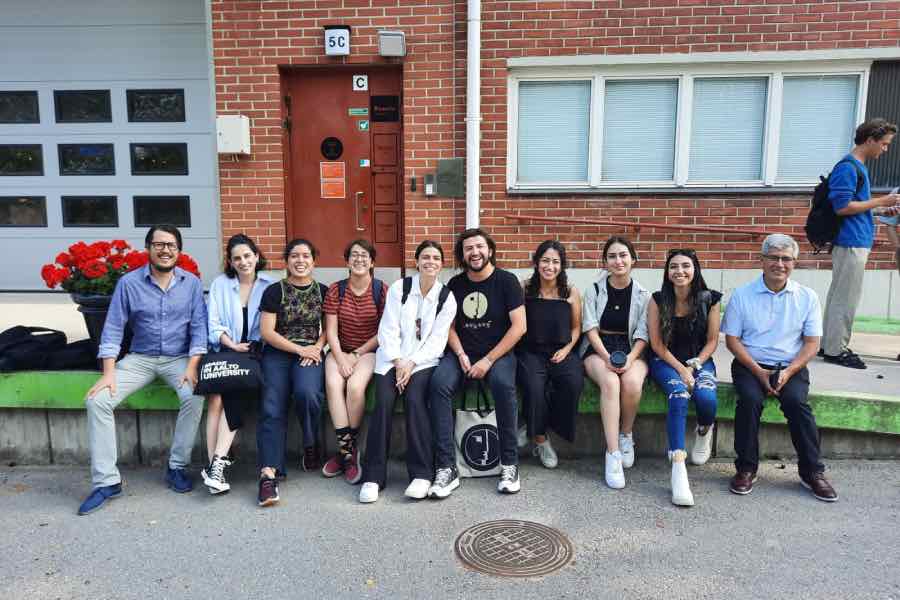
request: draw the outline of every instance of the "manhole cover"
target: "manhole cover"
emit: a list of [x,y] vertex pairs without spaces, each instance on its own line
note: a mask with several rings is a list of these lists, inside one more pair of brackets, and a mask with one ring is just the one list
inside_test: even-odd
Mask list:
[[572,544],[563,533],[541,524],[516,520],[500,520],[478,524],[461,533],[455,543],[456,554],[467,567],[487,574],[510,577],[536,577],[551,573],[565,566],[574,556]]

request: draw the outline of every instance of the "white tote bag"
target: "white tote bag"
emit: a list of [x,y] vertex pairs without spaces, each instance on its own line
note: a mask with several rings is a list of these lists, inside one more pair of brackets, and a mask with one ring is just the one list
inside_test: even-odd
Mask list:
[[478,382],[475,410],[466,409],[467,390],[462,393],[462,408],[456,411],[455,428],[456,462],[458,472],[461,477],[476,477],[497,476],[500,472],[500,444],[495,411],[489,408],[483,382]]

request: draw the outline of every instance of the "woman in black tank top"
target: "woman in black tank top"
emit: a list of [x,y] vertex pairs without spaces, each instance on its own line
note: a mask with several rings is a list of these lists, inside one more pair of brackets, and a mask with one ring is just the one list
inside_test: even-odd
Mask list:
[[554,468],[557,464],[557,457],[546,434],[550,428],[570,442],[574,441],[575,429],[575,417],[584,382],[581,361],[572,351],[579,339],[581,326],[581,301],[579,291],[567,283],[565,247],[554,239],[541,242],[533,256],[534,274],[524,282],[527,330],[517,349],[518,379],[522,387],[528,436],[535,442],[534,453],[545,467]]

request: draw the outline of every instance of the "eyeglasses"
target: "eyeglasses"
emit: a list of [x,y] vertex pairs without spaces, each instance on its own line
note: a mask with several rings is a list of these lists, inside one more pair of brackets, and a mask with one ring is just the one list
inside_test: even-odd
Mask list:
[[159,251],[166,249],[173,251],[178,249],[177,243],[173,242],[160,242],[154,241],[149,244],[154,250]]
[[786,256],[766,255],[762,255],[763,259],[764,259],[770,263],[781,263],[788,266],[793,265],[796,259],[792,257]]
[[353,260],[369,260],[370,256],[368,253],[367,253],[354,252],[350,254],[350,259]]

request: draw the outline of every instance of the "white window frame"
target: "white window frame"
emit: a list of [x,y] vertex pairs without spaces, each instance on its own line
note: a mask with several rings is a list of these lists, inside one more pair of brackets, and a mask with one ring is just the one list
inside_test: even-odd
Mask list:
[[[780,181],[777,174],[784,76],[858,76],[855,124],[863,122],[865,115],[865,103],[872,60],[849,59],[845,60],[825,60],[761,62],[658,64],[604,64],[592,66],[541,66],[512,67],[508,72],[507,187],[508,191],[524,191],[609,190],[663,188],[688,189],[737,188],[745,189],[788,188],[807,188],[816,183],[814,179],[806,180]],[[749,181],[714,181],[692,182],[688,180],[693,106],[693,83],[695,79],[711,77],[763,77],[768,80],[761,171],[761,179]],[[646,80],[653,79],[678,80],[674,173],[672,180],[658,181],[605,182],[601,179],[605,81]],[[518,85],[524,81],[574,81],[591,80],[588,155],[588,181],[583,183],[538,182],[520,183],[518,179]],[[852,140],[848,140],[849,151]]]

